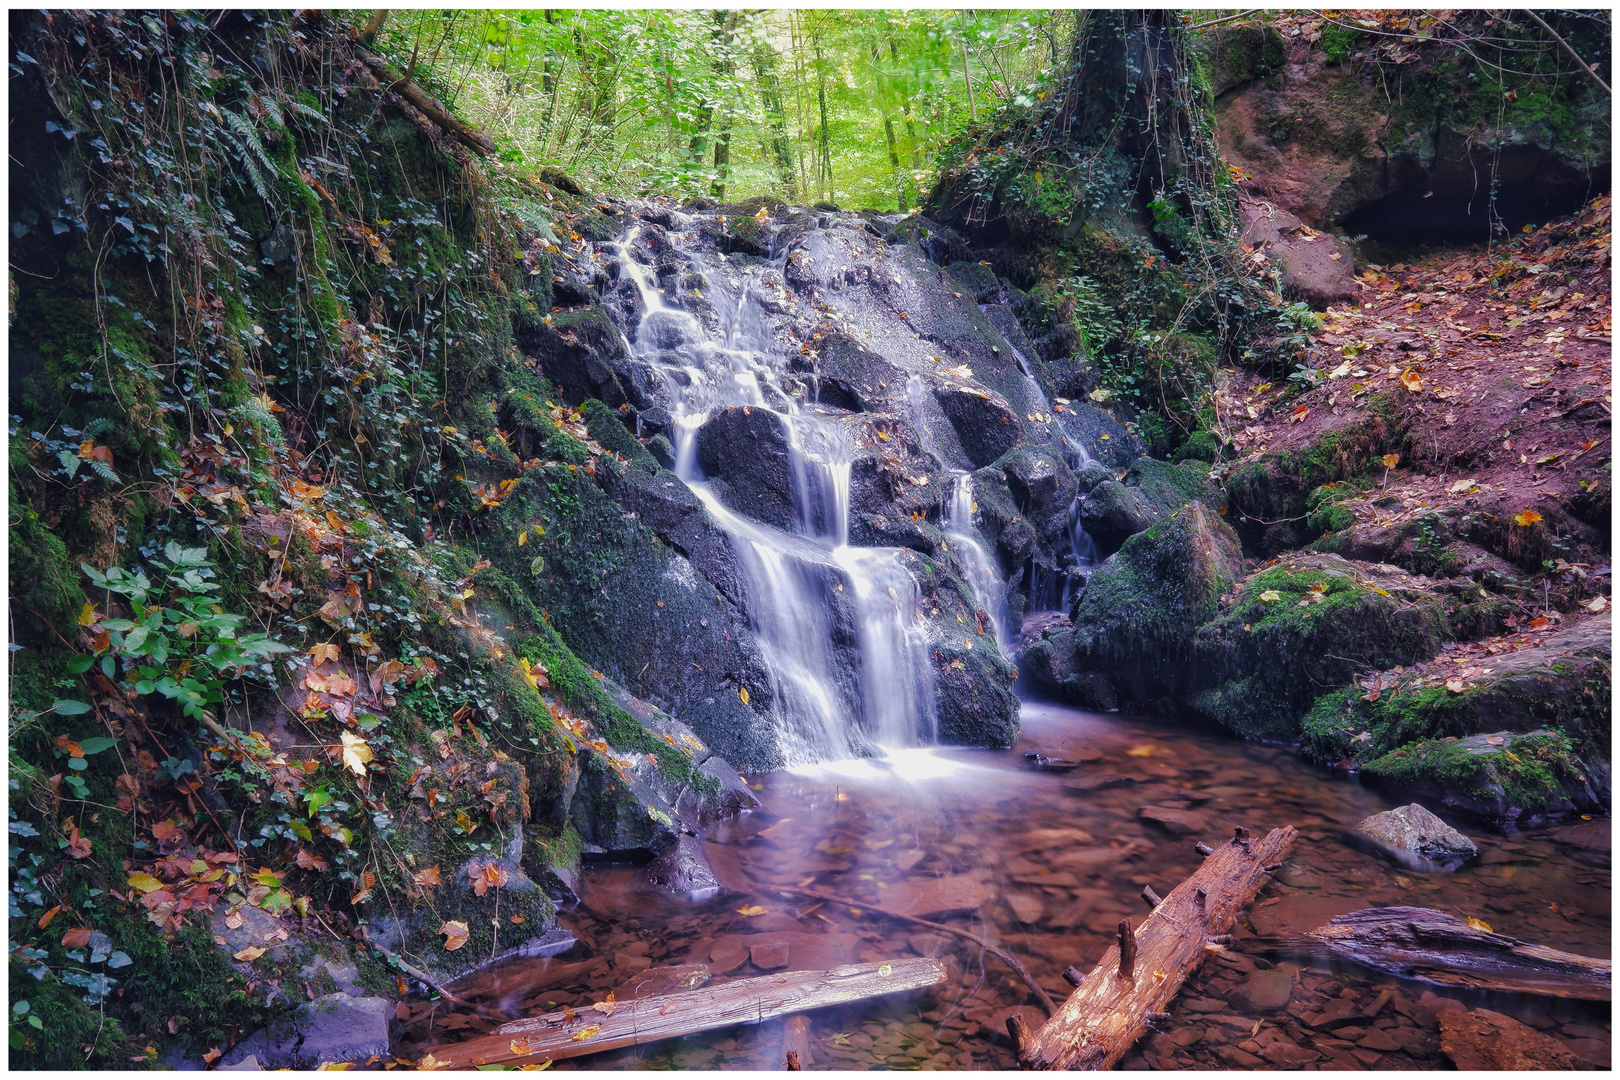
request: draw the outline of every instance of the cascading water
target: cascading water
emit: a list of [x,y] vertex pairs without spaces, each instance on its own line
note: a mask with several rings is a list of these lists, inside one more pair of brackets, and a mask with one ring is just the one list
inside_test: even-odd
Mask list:
[[971,475],[963,471],[956,476],[946,515],[946,531],[960,558],[970,585],[978,602],[992,617],[998,643],[1005,650],[1007,613],[1005,590],[995,564],[975,535],[974,514],[975,508]]
[[[933,675],[916,582],[897,549],[849,547],[850,474],[853,450],[846,433],[830,418],[806,410],[791,390],[787,367],[774,344],[765,311],[752,294],[758,272],[704,264],[694,257],[716,316],[718,330],[711,334],[693,314],[669,306],[634,255],[639,225],[619,243],[622,271],[637,285],[644,308],[629,347],[657,376],[674,421],[676,474],[693,490],[736,549],[745,580],[744,605],[773,679],[773,720],[789,766],[871,755],[876,747],[899,748],[933,742],[936,730]],[[780,418],[786,432],[795,512],[794,535],[752,520],[727,508],[704,480],[696,455],[697,432],[717,409],[742,405],[767,409]],[[840,659],[838,607],[851,612],[858,639],[859,676],[852,680]]]

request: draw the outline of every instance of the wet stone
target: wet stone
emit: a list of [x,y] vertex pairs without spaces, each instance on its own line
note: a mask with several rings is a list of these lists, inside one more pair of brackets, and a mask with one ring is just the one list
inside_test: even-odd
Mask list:
[[1460,1070],[1574,1069],[1579,1067],[1578,1059],[1557,1040],[1502,1014],[1482,1009],[1470,1010],[1447,1010],[1440,1015],[1441,1049]]
[[1477,845],[1421,805],[1414,803],[1396,809],[1371,816],[1358,823],[1357,831],[1394,853],[1442,864],[1458,863],[1478,854]]
[[1293,980],[1286,972],[1274,971],[1257,971],[1248,977],[1235,993],[1236,1002],[1250,1010],[1261,1011],[1273,1011],[1284,1008],[1288,1003],[1293,991]]

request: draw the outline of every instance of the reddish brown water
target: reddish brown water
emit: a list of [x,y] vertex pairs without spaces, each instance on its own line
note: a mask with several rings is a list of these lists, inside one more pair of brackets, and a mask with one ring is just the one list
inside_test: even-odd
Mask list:
[[[1016,1068],[1003,1023],[1011,1008],[1026,1007],[1034,1024],[1045,1018],[1025,983],[975,944],[876,914],[886,907],[958,926],[1019,956],[1055,1001],[1065,997],[1064,966],[1090,970],[1109,944],[1118,920],[1144,916],[1143,885],[1165,894],[1196,868],[1195,839],[1218,843],[1240,825],[1258,831],[1288,824],[1301,830],[1295,852],[1238,926],[1232,948],[1191,977],[1165,1022],[1122,1062],[1138,1068],[1446,1068],[1437,1037],[1437,1011],[1458,1005],[1502,1011],[1558,1039],[1583,1061],[1609,1066],[1609,1007],[1443,990],[1375,972],[1264,951],[1262,940],[1323,925],[1333,914],[1404,903],[1481,919],[1499,932],[1572,952],[1608,957],[1610,948],[1610,822],[1584,822],[1506,836],[1454,821],[1480,845],[1482,856],[1454,873],[1413,871],[1355,845],[1346,830],[1396,801],[1301,762],[1289,749],[1248,744],[1169,724],[1025,703],[1023,739],[1012,752],[941,750],[900,755],[894,762],[753,777],[765,810],[715,828],[704,846],[729,893],[699,904],[643,890],[632,867],[588,871],[582,908],[560,914],[581,943],[561,958],[515,962],[480,974],[466,989],[517,1016],[647,991],[662,965],[705,963],[717,981],[763,974],[756,961],[809,970],[846,962],[924,955],[944,958],[950,975],[940,987],[811,1013],[811,1068]],[[557,1063],[557,1068],[782,1068],[783,1020]],[[465,1037],[489,1025],[424,1005],[407,1032],[405,1052]],[[1250,999],[1255,972],[1279,967],[1293,983],[1286,1006],[1261,1012]],[[1023,757],[1029,749],[1084,762],[1070,774],[1036,772]],[[780,884],[841,896],[847,903],[822,903],[772,892]],[[1329,999],[1350,999],[1357,1016],[1330,1019]]]

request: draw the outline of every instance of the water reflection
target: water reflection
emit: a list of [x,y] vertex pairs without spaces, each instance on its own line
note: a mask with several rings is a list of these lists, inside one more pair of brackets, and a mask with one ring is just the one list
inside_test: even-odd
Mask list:
[[[1165,1022],[1124,1063],[1167,1068],[1441,1068],[1436,1011],[1457,1002],[1507,1013],[1572,1048],[1583,1060],[1609,1062],[1609,1007],[1508,995],[1467,995],[1278,951],[1273,943],[1355,909],[1410,903],[1484,920],[1502,934],[1586,955],[1609,955],[1610,845],[1607,821],[1581,822],[1506,836],[1454,821],[1480,844],[1482,856],[1455,873],[1413,871],[1355,844],[1349,830],[1363,817],[1395,806],[1393,799],[1302,763],[1289,749],[1242,743],[1168,724],[1025,703],[1023,740],[1010,752],[947,748],[914,750],[754,777],[766,810],[716,827],[702,845],[728,892],[708,902],[690,903],[644,890],[634,867],[589,872],[582,907],[561,916],[583,943],[566,956],[510,966],[506,1004],[521,1011],[599,1001],[609,989],[624,997],[667,965],[703,963],[721,980],[759,975],[784,961],[789,970],[924,954],[944,958],[950,978],[935,990],[811,1013],[812,1068],[1014,1068],[1003,1025],[1008,1010],[1035,1002],[1020,978],[969,942],[880,915],[894,911],[949,924],[1017,954],[1056,1001],[1068,994],[1060,973],[1069,963],[1088,971],[1107,947],[1118,919],[1142,916],[1141,886],[1166,893],[1196,868],[1195,840],[1217,842],[1239,824],[1258,831],[1290,823],[1301,831],[1298,847],[1237,928],[1233,947],[1190,979]],[[780,1020],[562,1063],[557,1068],[781,1068],[782,1032]],[[1082,763],[1063,776],[1032,771],[1022,755],[1030,749]],[[773,890],[784,885],[838,897],[833,903]],[[1281,1008],[1262,1000],[1263,991],[1283,994]]]

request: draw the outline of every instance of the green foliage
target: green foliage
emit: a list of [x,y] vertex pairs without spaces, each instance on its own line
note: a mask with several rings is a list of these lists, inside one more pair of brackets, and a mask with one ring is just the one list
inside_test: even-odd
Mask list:
[[291,650],[265,633],[237,634],[246,616],[222,612],[212,595],[220,589],[204,548],[186,549],[171,540],[161,557],[149,561],[159,580],[155,583],[143,570],[127,571],[114,566],[103,573],[83,564],[82,570],[95,586],[125,598],[133,619],[103,617],[89,626],[92,631],[107,631],[107,644],[91,654],[75,658],[67,667],[71,673],[84,673],[98,662],[103,676],[121,679],[139,695],[155,693],[176,702],[186,715],[201,720],[223,701],[226,683],[253,667],[268,676],[268,657]]
[[1404,786],[1434,784],[1487,800],[1499,795],[1505,805],[1534,813],[1544,810],[1560,793],[1566,782],[1584,783],[1584,771],[1568,738],[1560,731],[1513,735],[1509,745],[1489,753],[1463,746],[1456,738],[1436,739],[1407,743],[1367,763],[1364,770],[1386,783]]

